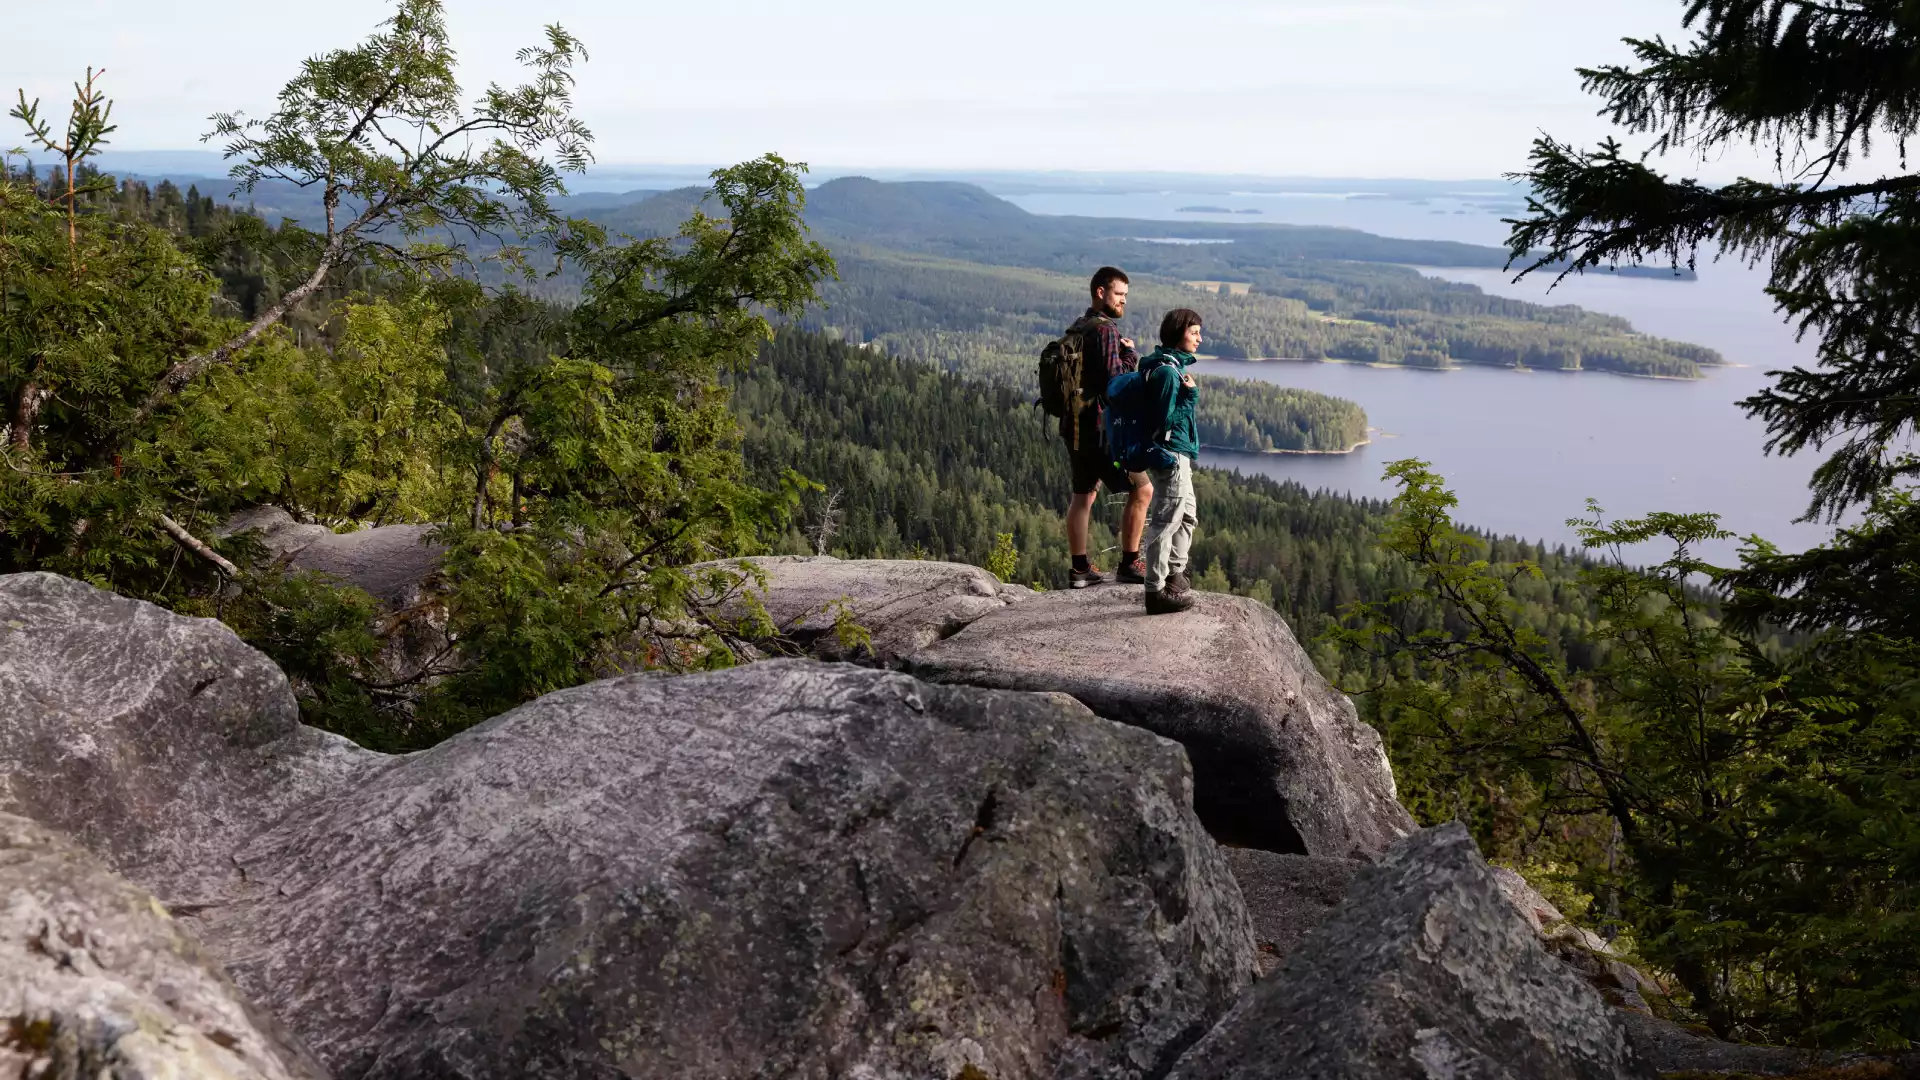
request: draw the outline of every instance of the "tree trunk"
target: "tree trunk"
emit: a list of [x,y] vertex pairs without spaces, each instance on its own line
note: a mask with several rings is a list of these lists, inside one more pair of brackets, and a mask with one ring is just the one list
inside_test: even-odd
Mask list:
[[30,380],[21,388],[12,420],[9,440],[13,449],[24,454],[31,448],[32,430],[45,396],[37,383]]

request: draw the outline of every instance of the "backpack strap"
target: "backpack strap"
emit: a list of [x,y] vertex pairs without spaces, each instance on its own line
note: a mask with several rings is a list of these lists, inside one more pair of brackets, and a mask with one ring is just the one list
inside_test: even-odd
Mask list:
[[1144,379],[1150,372],[1159,368],[1174,365],[1175,360],[1155,352],[1141,359],[1139,365],[1136,369]]

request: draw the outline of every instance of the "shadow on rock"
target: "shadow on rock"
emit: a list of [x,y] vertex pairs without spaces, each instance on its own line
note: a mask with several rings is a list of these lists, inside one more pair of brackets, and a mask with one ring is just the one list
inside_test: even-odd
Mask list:
[[1359,719],[1352,704],[1319,674],[1284,622],[1270,607],[1246,598],[1200,593],[1194,610],[1171,616],[1145,616],[1138,589],[1106,587],[1074,592],[1045,593],[986,614],[960,632],[909,657],[907,669],[932,681],[1019,690],[1065,692],[1107,718],[1153,731],[1183,744],[1194,766],[1197,810],[1212,833],[1223,842],[1278,852],[1340,858],[1373,858],[1414,827],[1411,818],[1396,800],[1392,776],[1378,733]]

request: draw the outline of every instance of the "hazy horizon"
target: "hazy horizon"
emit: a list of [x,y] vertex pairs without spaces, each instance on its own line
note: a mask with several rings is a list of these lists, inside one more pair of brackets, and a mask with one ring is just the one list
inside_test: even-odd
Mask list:
[[[1254,184],[1296,184],[1302,187],[1334,188],[1344,184],[1407,185],[1445,185],[1508,184],[1503,177],[1489,175],[1452,178],[1414,175],[1316,175],[1190,170],[1028,168],[1017,166],[993,167],[921,167],[863,163],[809,163],[809,182],[859,176],[888,181],[974,177],[1014,180],[1047,180],[1107,184],[1164,179],[1170,181],[1193,179],[1216,181],[1241,180]],[[218,151],[186,147],[126,149],[111,146],[97,158],[109,171],[116,169],[137,174],[224,177],[230,163]],[[602,158],[589,166],[586,177],[624,177],[699,178],[732,162],[712,161],[621,161]],[[58,159],[43,151],[26,155],[38,163],[57,163]],[[568,176],[569,187],[576,187],[580,177]]]
[[[579,69],[578,112],[595,131],[602,170],[693,170],[773,151],[828,171],[1175,173],[1268,178],[1484,180],[1520,169],[1538,132],[1587,145],[1611,132],[1573,69],[1628,59],[1622,36],[1680,35],[1680,0],[1630,0],[1571,8],[1561,0],[1199,0],[1177,10],[1142,0],[1110,0],[1102,5],[981,0],[964,14],[870,0],[833,0],[803,7],[766,0],[715,0],[699,9],[638,9],[597,0],[553,0],[536,14],[502,0],[451,3],[448,18],[467,90],[515,79],[514,49],[538,41],[542,23],[559,22],[584,40],[593,58]],[[106,68],[105,91],[116,100],[115,151],[184,151],[197,145],[210,113],[237,110],[261,116],[304,57],[362,40],[392,9],[381,0],[339,0],[317,32],[304,9],[256,9],[245,20],[181,19],[175,10],[118,0],[80,0],[76,5],[30,7],[12,17],[19,47],[0,60],[0,92],[21,88],[57,111],[88,64]],[[1667,168],[1712,179],[1773,171],[1753,154],[1729,153],[1709,161],[1669,158]],[[0,137],[0,149],[25,141],[19,131]]]

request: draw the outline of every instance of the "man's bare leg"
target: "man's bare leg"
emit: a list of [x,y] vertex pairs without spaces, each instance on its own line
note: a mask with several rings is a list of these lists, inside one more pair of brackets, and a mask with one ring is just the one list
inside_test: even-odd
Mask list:
[[1153,483],[1143,473],[1138,476],[1122,516],[1121,539],[1123,552],[1139,552],[1142,547],[1143,534],[1154,493]]
[[1066,515],[1066,530],[1070,556],[1075,558],[1087,555],[1088,551],[1091,512],[1097,496],[1097,489],[1083,494],[1073,494]]

